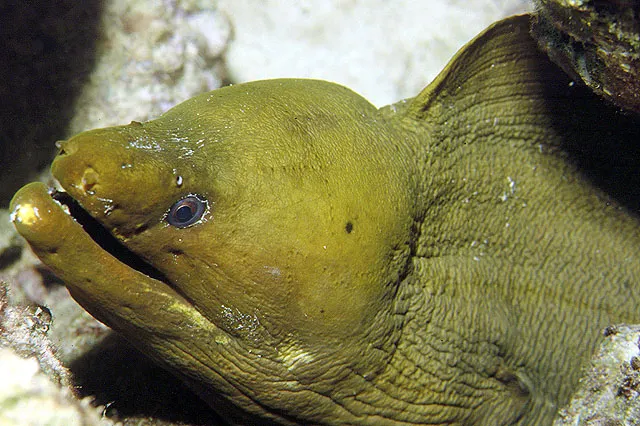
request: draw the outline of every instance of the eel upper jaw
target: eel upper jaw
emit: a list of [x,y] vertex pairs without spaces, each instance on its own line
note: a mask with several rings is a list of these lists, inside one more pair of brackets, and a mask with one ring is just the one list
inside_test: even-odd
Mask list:
[[54,189],[51,192],[51,197],[58,203],[65,207],[67,212],[80,224],[85,231],[99,246],[121,262],[151,278],[155,279],[164,283],[175,290],[174,287],[167,277],[155,268],[125,246],[116,238],[97,220],[92,216],[68,193],[62,190]]

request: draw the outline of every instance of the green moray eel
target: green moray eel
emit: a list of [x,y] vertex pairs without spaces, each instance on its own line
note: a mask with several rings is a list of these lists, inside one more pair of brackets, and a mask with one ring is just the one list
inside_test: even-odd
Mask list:
[[62,143],[51,168],[64,193],[34,182],[22,188],[12,200],[12,221],[36,253],[66,284],[72,296],[94,316],[122,334],[147,355],[188,383],[210,406],[235,423],[404,425],[408,424],[547,424],[568,399],[606,324],[639,321],[640,235],[637,219],[610,200],[580,169],[568,152],[588,138],[612,138],[597,127],[598,112],[589,112],[594,100],[539,53],[529,34],[529,16],[518,16],[496,23],[460,50],[435,81],[414,98],[379,109],[343,86],[317,80],[281,79],[240,84],[196,96],[152,121],[84,132]]

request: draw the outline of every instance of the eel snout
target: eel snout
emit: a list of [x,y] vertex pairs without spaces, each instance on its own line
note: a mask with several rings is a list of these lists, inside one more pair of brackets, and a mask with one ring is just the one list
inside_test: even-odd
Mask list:
[[[201,327],[210,328],[207,322],[188,301],[181,296],[160,273],[125,248],[64,192],[52,191],[43,183],[35,182],[24,186],[15,195],[11,202],[11,218],[17,230],[27,241],[35,253],[66,285],[73,297],[95,317],[122,332],[122,327],[154,335],[160,333],[180,339],[184,338],[176,328],[176,324],[196,321]],[[106,311],[103,306],[110,306]]]
[[53,189],[49,190],[42,185],[36,183],[25,186],[16,195],[12,204],[12,220],[18,230],[29,242],[32,246],[36,245],[42,249],[55,253],[58,249],[59,245],[64,243],[65,238],[50,238],[58,233],[55,229],[58,225],[71,226],[68,215],[97,245],[124,264],[142,273],[147,276],[169,284],[169,282],[164,275],[122,244],[103,226],[85,210],[66,192]]
[[67,238],[71,238],[73,234],[68,234],[66,238],[64,231],[68,231],[78,225],[62,205],[54,200],[47,187],[43,183],[37,182],[22,187],[14,196],[10,204],[11,219],[19,233],[35,248],[39,250],[55,253],[65,242]]

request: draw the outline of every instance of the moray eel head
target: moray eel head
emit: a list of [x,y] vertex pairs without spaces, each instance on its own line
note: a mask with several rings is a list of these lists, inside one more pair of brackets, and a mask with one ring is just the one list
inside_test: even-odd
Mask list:
[[638,322],[640,262],[637,255],[640,238],[637,219],[610,202],[579,165],[591,150],[620,158],[623,175],[636,180],[638,166],[618,150],[625,141],[635,147],[639,138],[637,120],[605,107],[550,63],[529,35],[529,16],[518,16],[496,23],[458,52],[441,74],[415,98],[379,109],[346,88],[329,82],[284,79],[240,84],[197,96],[152,121],[85,132],[62,143],[51,170],[65,192],[49,192],[44,184],[28,184],[12,199],[13,221],[38,256],[64,281],[72,296],[92,314],[128,338],[138,348],[191,385],[212,407],[237,424],[426,424],[479,425],[550,424],[558,407],[566,403],[606,324]]
[[[324,415],[339,409],[323,402],[320,392],[305,389],[308,383],[329,387],[352,375],[360,379],[376,374],[392,351],[399,327],[392,296],[404,276],[411,249],[412,210],[409,179],[393,152],[399,149],[378,111],[368,102],[342,86],[314,80],[271,80],[228,87],[193,98],[153,121],[85,132],[61,143],[51,171],[67,194],[54,193],[52,198],[41,184],[28,185],[13,198],[14,222],[39,256],[66,282],[71,293],[90,313],[130,338],[135,344],[188,381],[205,385],[201,393],[217,407],[228,401],[260,416],[280,418],[265,408],[283,387],[292,392],[291,403],[305,407],[315,398]],[[122,245],[128,260],[105,247]],[[105,229],[119,242],[105,244]],[[333,355],[344,361],[337,364],[328,361]]]

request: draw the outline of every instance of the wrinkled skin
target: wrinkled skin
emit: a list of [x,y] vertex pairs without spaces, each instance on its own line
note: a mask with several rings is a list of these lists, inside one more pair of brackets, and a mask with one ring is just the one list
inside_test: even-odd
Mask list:
[[[157,270],[143,274],[103,249],[40,183],[26,185],[12,201],[14,223],[39,257],[64,281],[73,297],[97,318],[119,331],[141,350],[189,383],[215,409],[238,424],[255,417],[280,423],[367,424],[548,424],[560,404],[565,403],[604,326],[618,322],[638,322],[639,234],[637,221],[605,198],[579,170],[566,152],[589,138],[613,137],[594,126],[588,96],[538,53],[528,34],[528,17],[514,17],[493,26],[460,51],[438,78],[414,99],[379,110],[345,87],[322,81],[285,79],[241,84],[197,96],[150,122],[84,132],[64,142],[51,170],[67,193],[137,256]],[[176,227],[166,218],[172,204],[193,193],[208,204],[202,218],[189,227]],[[580,118],[593,124],[581,134]]]

